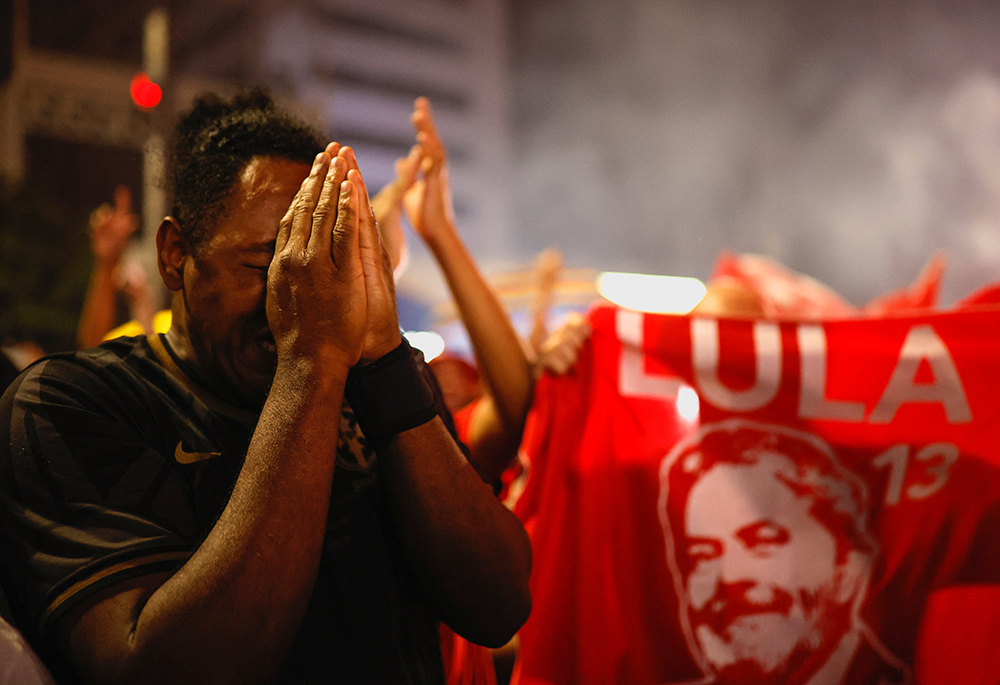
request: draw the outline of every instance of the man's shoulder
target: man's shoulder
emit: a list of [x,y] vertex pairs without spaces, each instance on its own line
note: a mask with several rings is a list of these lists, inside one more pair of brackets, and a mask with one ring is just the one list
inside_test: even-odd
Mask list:
[[24,399],[34,398],[51,401],[65,394],[95,392],[104,385],[119,390],[125,385],[143,385],[159,382],[163,377],[162,368],[143,337],[130,338],[119,338],[85,350],[55,353],[42,358],[27,368],[10,384],[5,394]]
[[[0,559],[0,577],[19,627],[30,630],[35,641],[77,603],[118,579],[169,569],[186,559],[204,532],[201,521],[216,519],[232,484],[216,474],[223,470],[212,462],[209,469],[183,461],[176,455],[183,446],[187,457],[215,451],[194,438],[200,437],[198,421],[180,390],[155,380],[158,365],[142,339],[118,339],[84,351],[51,355],[26,370],[0,401],[0,537],[5,554]],[[193,493],[180,470],[212,471],[208,486]]]
[[49,450],[63,441],[58,436],[79,435],[92,436],[92,443],[98,436],[124,435],[123,431],[131,430],[146,433],[175,422],[191,413],[188,405],[143,338],[120,338],[86,350],[53,354],[39,360],[23,372],[7,389],[0,400],[0,440],[13,451],[27,446],[37,450],[43,438],[57,441],[48,443]]

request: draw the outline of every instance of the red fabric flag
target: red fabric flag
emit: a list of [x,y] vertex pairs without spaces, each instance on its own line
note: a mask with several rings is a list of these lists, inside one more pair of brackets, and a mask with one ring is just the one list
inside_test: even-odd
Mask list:
[[754,254],[737,254],[723,251],[719,256],[714,267],[711,282],[735,281],[757,295],[767,318],[803,318],[816,319],[856,316],[857,310],[840,295],[823,283],[809,276],[797,272],[766,256]]
[[516,508],[534,543],[533,614],[521,632],[520,684],[771,683],[996,683],[1000,678],[1000,555],[995,537],[1000,521],[1000,398],[993,387],[1000,374],[1000,307],[920,315],[783,323],[644,314],[599,305],[590,314],[594,332],[571,375],[541,379],[524,449],[531,475]]
[[921,272],[916,281],[908,287],[887,293],[875,299],[864,307],[863,312],[866,316],[880,316],[905,312],[909,310],[932,309],[937,307],[940,287],[947,261],[942,252],[932,256]]
[[774,260],[761,255],[723,252],[718,257],[710,284],[736,283],[754,293],[765,317],[776,319],[815,320],[853,317],[861,315],[875,317],[932,309],[937,306],[940,287],[947,261],[942,253],[932,256],[914,282],[906,287],[883,294],[860,309],[854,307],[827,285],[807,275],[799,273]]

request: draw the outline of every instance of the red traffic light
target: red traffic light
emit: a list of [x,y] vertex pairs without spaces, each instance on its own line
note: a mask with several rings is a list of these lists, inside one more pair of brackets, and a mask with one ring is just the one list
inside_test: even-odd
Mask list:
[[130,95],[135,105],[142,109],[151,109],[161,102],[162,94],[160,86],[153,82],[145,72],[139,72],[133,78],[130,84]]

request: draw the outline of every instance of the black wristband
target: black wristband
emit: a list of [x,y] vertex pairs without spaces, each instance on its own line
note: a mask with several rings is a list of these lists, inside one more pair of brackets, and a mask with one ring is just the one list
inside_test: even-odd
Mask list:
[[348,376],[345,391],[348,402],[353,410],[362,432],[369,443],[377,451],[385,447],[395,435],[428,422],[438,414],[433,393],[423,378],[418,361],[405,338],[398,347],[369,364],[352,368]]

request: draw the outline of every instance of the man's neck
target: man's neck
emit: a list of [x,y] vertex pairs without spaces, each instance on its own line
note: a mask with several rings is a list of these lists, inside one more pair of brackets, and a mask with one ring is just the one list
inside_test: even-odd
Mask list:
[[211,410],[245,423],[255,423],[259,414],[257,410],[244,408],[233,404],[207,389],[183,362],[178,357],[169,333],[162,336],[155,334],[147,337],[151,348],[167,372]]
[[171,326],[165,334],[165,339],[169,346],[172,355],[193,378],[198,376],[198,367],[188,331],[189,325],[186,308],[183,301],[183,292],[174,293],[171,304]]
[[246,396],[236,393],[224,382],[219,382],[219,377],[213,377],[212,368],[206,368],[199,358],[191,341],[189,321],[183,291],[174,294],[171,306],[172,320],[170,329],[164,334],[166,343],[172,357],[188,379],[195,382],[201,390],[201,394],[206,393],[242,412],[258,413],[264,401],[264,397],[254,401],[248,401]]

